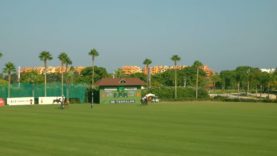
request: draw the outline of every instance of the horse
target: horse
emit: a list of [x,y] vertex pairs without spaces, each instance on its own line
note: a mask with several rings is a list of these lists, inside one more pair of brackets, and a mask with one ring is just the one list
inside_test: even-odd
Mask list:
[[62,104],[60,103],[64,102],[60,99],[62,98],[58,98],[53,100],[53,104],[58,103]]
[[53,100],[53,104],[56,103],[60,103],[61,104],[61,108],[64,109],[65,105],[69,105],[68,104],[65,99],[66,98],[58,98]]

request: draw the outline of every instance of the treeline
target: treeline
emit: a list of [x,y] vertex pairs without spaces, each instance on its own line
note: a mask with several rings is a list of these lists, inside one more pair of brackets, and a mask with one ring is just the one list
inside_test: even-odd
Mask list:
[[[87,84],[91,84],[92,67],[87,67],[82,70],[81,73],[76,72],[73,67],[71,67],[68,72],[64,74],[64,75],[65,82],[68,82],[74,84],[81,84],[79,83]],[[17,82],[24,83],[32,83],[39,84],[44,83],[44,74],[39,74],[39,73],[35,71],[31,71],[29,72],[25,72],[20,74],[20,79],[18,79],[18,74],[14,72],[11,76],[11,82],[14,83],[19,83]],[[111,77],[112,75],[108,73],[106,69],[102,67],[95,66],[95,75],[94,80],[97,81],[105,77]],[[47,81],[48,83],[61,82],[61,74],[59,73],[48,73],[47,76]],[[4,78],[4,80],[0,80],[0,84],[6,83],[7,85],[8,81],[8,75],[4,75],[0,76]]]
[[[277,71],[272,73],[262,72],[260,69],[248,66],[240,66],[233,70],[225,70],[218,73],[214,73],[212,76],[208,77],[204,70],[197,67],[201,67],[202,63],[196,60],[192,65],[180,70],[177,70],[177,86],[187,88],[195,88],[196,84],[197,68],[199,69],[198,84],[199,88],[214,90],[220,90],[224,91],[231,90],[235,92],[274,92],[277,88]],[[69,83],[76,84],[82,83],[90,85],[91,83],[92,67],[87,67],[79,73],[75,72],[73,67],[69,68],[69,72],[64,75],[65,82]],[[167,70],[167,71],[157,74],[151,76],[150,88],[169,87],[174,87],[174,70]],[[118,77],[122,78],[133,77],[139,78],[145,82],[147,82],[147,75],[141,73],[137,73],[129,75],[124,74],[118,70],[113,74],[108,73],[106,69],[102,67],[95,66],[95,75],[94,80],[95,82],[105,77]],[[35,71],[30,71],[32,72],[21,73],[20,80],[21,83],[32,83],[39,84],[44,82],[44,75],[39,73]],[[47,76],[47,82],[61,82],[61,73],[48,73]],[[11,82],[15,83],[19,82],[17,73],[13,73],[11,77]],[[5,79],[0,80],[0,84],[7,84],[8,76],[6,75],[1,75]]]
[[230,90],[234,90],[237,92],[274,92],[277,88],[277,73],[276,69],[273,73],[263,72],[258,68],[247,66],[240,66],[233,70],[226,70],[222,71],[219,73],[215,73],[210,79],[213,85],[212,84],[213,89]]
[[[177,74],[177,86],[180,87],[184,87],[193,88],[196,86],[197,70],[198,69],[199,70],[198,79],[198,83],[199,87],[203,88],[207,87],[209,83],[209,79],[206,73],[203,69],[203,64],[199,61],[195,61],[192,65],[180,70],[176,70]],[[174,69],[170,70],[168,70],[164,72],[157,74],[151,76],[150,85],[152,86],[149,88],[162,87],[172,87],[176,84],[174,84],[175,80]],[[135,77],[139,78],[144,81],[147,82],[147,75],[146,75],[142,73],[137,73],[129,75],[125,75],[119,70],[115,71],[115,76],[118,77],[124,78],[125,77]]]

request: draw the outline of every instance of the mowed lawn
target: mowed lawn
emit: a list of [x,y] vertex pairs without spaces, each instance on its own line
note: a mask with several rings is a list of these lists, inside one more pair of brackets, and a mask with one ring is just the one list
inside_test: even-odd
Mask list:
[[203,102],[163,102],[165,103],[154,104],[146,106],[122,104],[120,105],[95,105],[92,110],[88,104],[74,104],[64,110],[58,109],[58,105],[40,106],[6,106],[0,109],[0,156],[20,156],[24,155],[29,156],[87,156],[186,156],[200,155],[207,156],[277,156],[277,104],[259,103]]

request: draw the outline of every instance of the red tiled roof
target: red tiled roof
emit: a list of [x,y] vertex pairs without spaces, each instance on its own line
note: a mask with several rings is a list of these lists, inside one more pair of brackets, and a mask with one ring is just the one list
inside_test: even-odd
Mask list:
[[96,82],[96,86],[141,86],[145,84],[143,81],[137,78],[104,78]]

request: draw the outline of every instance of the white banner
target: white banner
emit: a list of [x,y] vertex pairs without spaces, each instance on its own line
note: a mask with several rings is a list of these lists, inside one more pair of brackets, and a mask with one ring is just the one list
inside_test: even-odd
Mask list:
[[39,102],[38,100],[39,104],[61,104],[62,99],[65,99],[60,96],[56,96],[58,97],[39,97]]
[[10,105],[30,105],[34,104],[34,97],[21,97],[19,98],[7,98],[7,104]]

